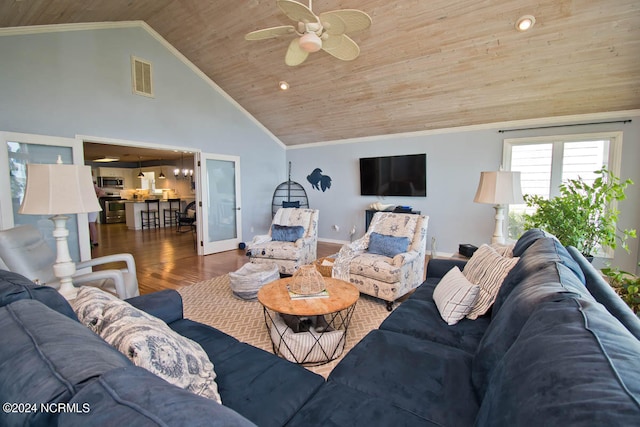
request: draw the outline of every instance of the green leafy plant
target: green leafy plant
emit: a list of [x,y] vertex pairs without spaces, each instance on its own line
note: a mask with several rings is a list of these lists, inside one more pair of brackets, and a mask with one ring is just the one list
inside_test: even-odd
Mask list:
[[614,289],[618,294],[636,314],[640,315],[640,277],[632,273],[620,270],[616,268],[607,267],[602,269],[602,273],[609,278],[609,282]]
[[536,208],[533,214],[525,214],[525,224],[527,228],[540,228],[556,236],[564,246],[575,246],[580,251],[587,256],[594,256],[599,246],[616,249],[618,244],[628,252],[627,238],[636,238],[636,229],[619,230],[616,226],[618,220],[619,210],[613,206],[613,201],[620,201],[626,198],[624,191],[628,185],[634,184],[630,179],[622,181],[604,167],[594,173],[598,175],[592,184],[587,183],[581,178],[568,180],[559,187],[560,195],[549,200],[537,195],[524,195],[528,207]]

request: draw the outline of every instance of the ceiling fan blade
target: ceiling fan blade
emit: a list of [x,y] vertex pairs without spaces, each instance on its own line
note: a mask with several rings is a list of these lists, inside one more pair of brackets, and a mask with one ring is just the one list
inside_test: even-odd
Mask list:
[[295,28],[291,25],[287,26],[281,26],[263,29],[254,31],[249,33],[245,35],[245,40],[259,40],[272,38],[277,37],[282,35],[286,35],[295,33]]
[[347,61],[355,59],[359,56],[360,50],[357,44],[345,34],[339,35],[331,35],[325,40],[323,42],[322,50],[339,59]]
[[285,63],[290,66],[296,66],[302,64],[307,58],[309,54],[308,52],[303,50],[299,45],[299,38],[295,38],[289,45],[285,58]]
[[300,22],[304,22],[308,23],[312,22],[316,22],[319,20],[316,16],[309,8],[302,4],[292,0],[277,0],[277,4],[280,9],[284,12],[286,16],[295,21]]
[[322,13],[320,15],[320,20],[327,32],[332,35],[342,34],[348,32],[355,32],[369,28],[372,22],[371,16],[359,10],[351,9],[345,9],[343,10],[338,10]]

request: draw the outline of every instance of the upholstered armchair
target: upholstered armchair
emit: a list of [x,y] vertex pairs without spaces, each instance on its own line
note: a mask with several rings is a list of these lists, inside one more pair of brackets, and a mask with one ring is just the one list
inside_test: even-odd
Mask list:
[[426,238],[428,222],[428,217],[423,215],[378,212],[374,215],[367,231],[362,238],[342,247],[333,265],[332,276],[351,283],[357,287],[360,292],[387,301],[387,310],[392,311],[393,302],[421,284],[424,276]]
[[279,208],[275,215],[268,235],[255,236],[249,247],[248,255],[253,263],[274,263],[278,265],[281,274],[291,275],[302,265],[310,264],[315,261],[317,254],[317,232],[319,211],[311,209],[289,208]]
[[[55,288],[59,287],[58,279],[54,275],[53,266],[56,260],[56,255],[54,251],[46,242],[38,230],[32,225],[23,225],[0,231],[0,266],[8,270],[22,275],[43,285],[48,285]],[[115,294],[122,299],[138,296],[139,292],[135,262],[133,255],[125,253],[110,255],[76,263],[77,271],[99,265],[110,263],[126,263],[126,268],[102,270],[83,274],[79,272],[71,278],[75,286],[96,286]]]

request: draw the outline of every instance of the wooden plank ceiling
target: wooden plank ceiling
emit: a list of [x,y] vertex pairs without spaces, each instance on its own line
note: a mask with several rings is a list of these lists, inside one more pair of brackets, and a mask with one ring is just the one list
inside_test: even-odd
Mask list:
[[[351,35],[362,50],[356,61],[340,61],[323,52],[313,53],[301,66],[289,67],[283,61],[291,36],[259,41],[244,41],[244,35],[250,31],[293,23],[277,8],[275,0],[1,0],[0,5],[0,27],[87,22],[143,20],[180,51],[284,143],[290,145],[525,119],[640,109],[640,2],[636,0],[456,0],[316,0],[313,4],[314,13],[352,7],[366,12],[374,19],[370,29]],[[515,21],[524,14],[535,15],[537,22],[531,31],[522,34],[514,29]],[[287,81],[291,87],[286,93],[277,89],[279,80]]]

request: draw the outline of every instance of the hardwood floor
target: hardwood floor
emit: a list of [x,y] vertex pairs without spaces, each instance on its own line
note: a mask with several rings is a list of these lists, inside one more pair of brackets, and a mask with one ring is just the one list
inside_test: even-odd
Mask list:
[[[175,228],[148,229],[135,231],[127,229],[126,224],[98,224],[99,246],[93,248],[91,256],[95,257],[124,252],[133,254],[136,264],[140,293],[145,294],[165,289],[174,289],[228,273],[236,270],[249,261],[245,251],[240,249],[204,256],[197,256],[194,244],[194,237],[191,232],[177,233]],[[318,258],[336,253],[342,245],[337,244],[318,242]],[[117,265],[107,265],[102,268],[112,268]]]

